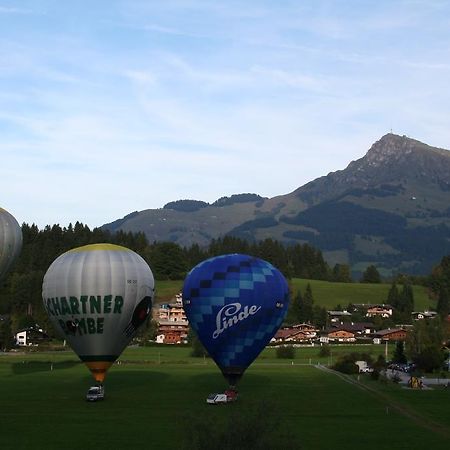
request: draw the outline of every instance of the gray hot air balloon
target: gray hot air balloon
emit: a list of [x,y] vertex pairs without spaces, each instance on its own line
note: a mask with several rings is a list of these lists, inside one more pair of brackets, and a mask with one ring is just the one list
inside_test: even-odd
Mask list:
[[0,207],[0,282],[3,278],[20,253],[22,246],[22,231],[16,219],[8,212]]
[[81,360],[88,366],[97,382],[103,383],[107,371],[135,335],[139,327],[144,324],[151,312],[154,289],[154,279],[150,268],[143,258],[128,248],[111,244],[94,244],[73,249],[61,255],[51,264],[44,277],[42,294],[45,308],[54,326],[58,329]]

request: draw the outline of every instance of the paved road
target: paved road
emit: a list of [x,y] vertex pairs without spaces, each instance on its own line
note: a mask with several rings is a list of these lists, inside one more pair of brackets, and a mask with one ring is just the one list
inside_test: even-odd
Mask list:
[[[401,371],[390,369],[386,369],[386,375],[389,379],[396,375],[400,378],[400,383],[404,384],[408,384],[411,377],[411,375],[407,373]],[[450,387],[450,378],[433,378],[421,377],[422,382],[424,386],[439,385],[447,385]]]

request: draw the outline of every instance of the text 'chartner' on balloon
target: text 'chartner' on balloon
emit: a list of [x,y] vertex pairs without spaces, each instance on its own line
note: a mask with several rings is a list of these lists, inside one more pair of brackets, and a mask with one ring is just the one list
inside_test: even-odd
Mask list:
[[79,298],[71,295],[68,299],[65,297],[46,298],[44,302],[46,309],[51,316],[66,315],[73,315],[90,313],[91,314],[121,314],[124,301],[123,297],[119,295],[115,295],[114,300],[112,295],[98,296],[93,296],[83,295]]

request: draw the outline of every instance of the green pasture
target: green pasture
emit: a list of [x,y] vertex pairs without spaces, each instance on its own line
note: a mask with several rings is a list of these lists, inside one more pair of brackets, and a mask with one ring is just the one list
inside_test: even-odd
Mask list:
[[181,291],[183,284],[183,280],[161,280],[163,281],[156,280],[155,287],[156,285],[156,303],[162,303],[167,302],[171,300]]
[[[291,279],[294,292],[295,294],[299,288],[303,294],[309,282],[311,286],[315,304],[331,309],[339,304],[345,308],[349,303],[356,304],[378,304],[387,303],[386,301],[391,284],[349,283],[340,283],[316,280],[296,279]],[[423,310],[429,308],[433,304],[431,300],[428,296],[427,290],[424,286],[414,285],[413,288],[415,310]]]
[[[106,398],[104,402],[86,403],[84,395],[92,380],[88,371],[71,352],[64,352],[0,355],[0,432],[2,449],[78,449],[82,448],[129,449],[147,448],[182,449],[187,429],[203,421],[206,427],[221,428],[229,416],[241,410],[243,414],[258,402],[266,402],[270,407],[266,415],[277,414],[285,430],[298,442],[298,449],[315,450],[334,448],[377,450],[387,448],[414,450],[428,448],[437,450],[447,448],[448,437],[435,433],[397,412],[386,407],[386,401],[330,373],[323,372],[308,361],[317,359],[318,348],[299,348],[293,361],[275,359],[274,349],[267,349],[246,372],[240,384],[240,397],[235,404],[216,406],[206,405],[205,398],[211,392],[223,390],[227,385],[212,360],[189,357],[190,348],[161,346],[144,348],[129,348],[111,369],[106,380]],[[432,419],[449,428],[450,422],[448,409],[450,390],[420,391],[404,390],[393,384],[372,383],[376,388],[422,415],[425,420]],[[382,346],[363,346],[374,355],[385,350]],[[348,351],[348,347],[333,347],[333,355]]]
[[[294,295],[300,290],[303,294],[309,282],[311,286],[315,304],[329,309],[333,309],[339,304],[345,308],[349,303],[358,304],[379,304],[386,303],[387,296],[391,285],[387,284],[351,283],[343,283],[293,278],[291,282]],[[156,302],[160,303],[172,299],[182,288],[183,281],[179,280],[171,280],[167,281],[156,281],[156,288],[157,295]],[[415,310],[422,311],[435,306],[435,302],[430,299],[428,295],[427,290],[424,286],[414,285],[413,288]]]

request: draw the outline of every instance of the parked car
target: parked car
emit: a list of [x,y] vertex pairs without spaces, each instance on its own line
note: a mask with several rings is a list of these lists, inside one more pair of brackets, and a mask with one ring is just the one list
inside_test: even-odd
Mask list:
[[416,368],[416,364],[412,363],[403,364],[401,363],[392,363],[388,365],[388,369],[399,371],[407,373],[411,373]]
[[94,386],[90,387],[86,395],[86,400],[89,401],[94,401],[103,400],[104,398],[104,387],[102,386]]
[[216,404],[227,403],[235,401],[237,398],[237,392],[234,390],[228,389],[230,390],[227,390],[223,393],[214,393],[209,395],[206,400],[208,404]]

